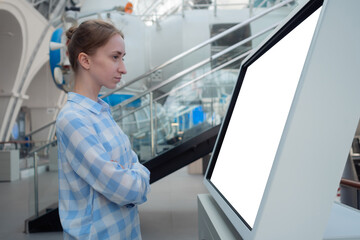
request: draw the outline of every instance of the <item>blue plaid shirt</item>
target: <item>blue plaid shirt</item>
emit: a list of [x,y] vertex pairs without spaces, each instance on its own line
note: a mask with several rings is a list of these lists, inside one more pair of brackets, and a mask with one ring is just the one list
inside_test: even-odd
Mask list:
[[56,123],[58,146],[59,168],[59,213],[64,232],[64,239],[111,239],[132,240],[141,238],[137,205],[147,201],[146,196],[150,189],[149,184],[149,170],[140,164],[136,155],[132,150],[128,139],[113,119],[108,104],[99,98],[97,102],[76,93],[69,93],[67,103],[59,114]]

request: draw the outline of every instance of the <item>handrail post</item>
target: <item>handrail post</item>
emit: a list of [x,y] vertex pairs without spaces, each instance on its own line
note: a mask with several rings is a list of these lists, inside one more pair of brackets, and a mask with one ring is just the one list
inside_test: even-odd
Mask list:
[[157,108],[156,99],[154,102],[154,155],[155,157],[157,150],[156,152],[157,146],[157,131],[158,127],[157,118]]
[[184,19],[185,16],[185,12],[184,14],[185,10],[184,8],[185,6],[185,0],[182,0],[182,16]]
[[254,0],[249,0],[249,16],[252,17],[253,15]]
[[150,115],[150,128],[151,140],[150,138],[151,144],[151,156],[153,157],[155,156],[155,152],[154,135],[154,130],[153,113],[153,94],[151,91],[149,94],[149,99]]
[[51,16],[49,15],[51,15],[51,11],[53,4],[53,0],[50,0],[49,3],[48,14],[48,18],[49,20]]
[[34,188],[35,210],[35,214],[37,218],[39,215],[39,211],[38,194],[38,162],[37,160],[38,156],[37,152],[34,152],[33,156],[34,160]]
[[214,0],[214,17],[218,16],[217,15],[217,0]]

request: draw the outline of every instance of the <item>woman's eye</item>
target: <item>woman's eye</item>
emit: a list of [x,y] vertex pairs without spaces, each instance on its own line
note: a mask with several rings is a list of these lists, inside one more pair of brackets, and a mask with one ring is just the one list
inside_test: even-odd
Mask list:
[[117,56],[113,56],[113,59],[116,60],[120,57]]
[[122,61],[125,61],[125,58],[122,58]]

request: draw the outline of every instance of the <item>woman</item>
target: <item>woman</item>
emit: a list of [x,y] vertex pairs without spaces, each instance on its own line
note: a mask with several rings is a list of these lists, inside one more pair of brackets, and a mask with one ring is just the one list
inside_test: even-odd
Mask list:
[[126,71],[123,59],[125,55],[125,47],[122,33],[111,24],[98,20],[88,20],[77,27],[72,27],[66,33],[68,40],[68,53],[71,66],[75,74],[74,92],[68,93],[68,101],[59,114],[56,122],[58,143],[59,165],[59,213],[64,232],[64,239],[141,239],[137,205],[146,201],[146,196],[150,189],[149,184],[149,172],[144,166],[140,164],[136,155],[131,149],[129,140],[113,119],[108,105],[98,97],[101,87],[114,88]]

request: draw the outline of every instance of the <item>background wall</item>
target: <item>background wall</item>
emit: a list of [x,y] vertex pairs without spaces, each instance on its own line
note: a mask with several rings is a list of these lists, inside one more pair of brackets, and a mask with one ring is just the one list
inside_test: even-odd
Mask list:
[[[20,0],[2,0],[0,3],[0,13],[1,19],[0,23],[1,47],[2,53],[0,57],[1,69],[2,74],[1,78],[0,93],[1,97],[0,110],[0,140],[9,140],[12,128],[22,105],[22,101],[27,98],[26,93],[28,87],[31,83],[34,77],[44,63],[48,61],[48,45],[52,30],[51,26],[46,32],[47,20],[31,6],[28,2]],[[40,40],[39,50],[33,55],[34,49]],[[34,61],[30,64],[32,57]],[[42,35],[43,31],[46,34]]]
[[[58,101],[60,97],[62,98],[65,93],[59,90],[55,85],[52,80],[50,69],[49,62],[46,62],[41,68],[35,76],[27,92],[29,99],[23,101],[22,106],[27,108],[29,112],[30,122],[30,130],[32,131],[38,129],[43,126],[50,122],[55,120],[57,114],[61,106],[59,106]],[[38,133],[33,136],[32,140],[37,141],[44,141],[48,140],[49,136],[49,131],[51,128],[45,130]]]

